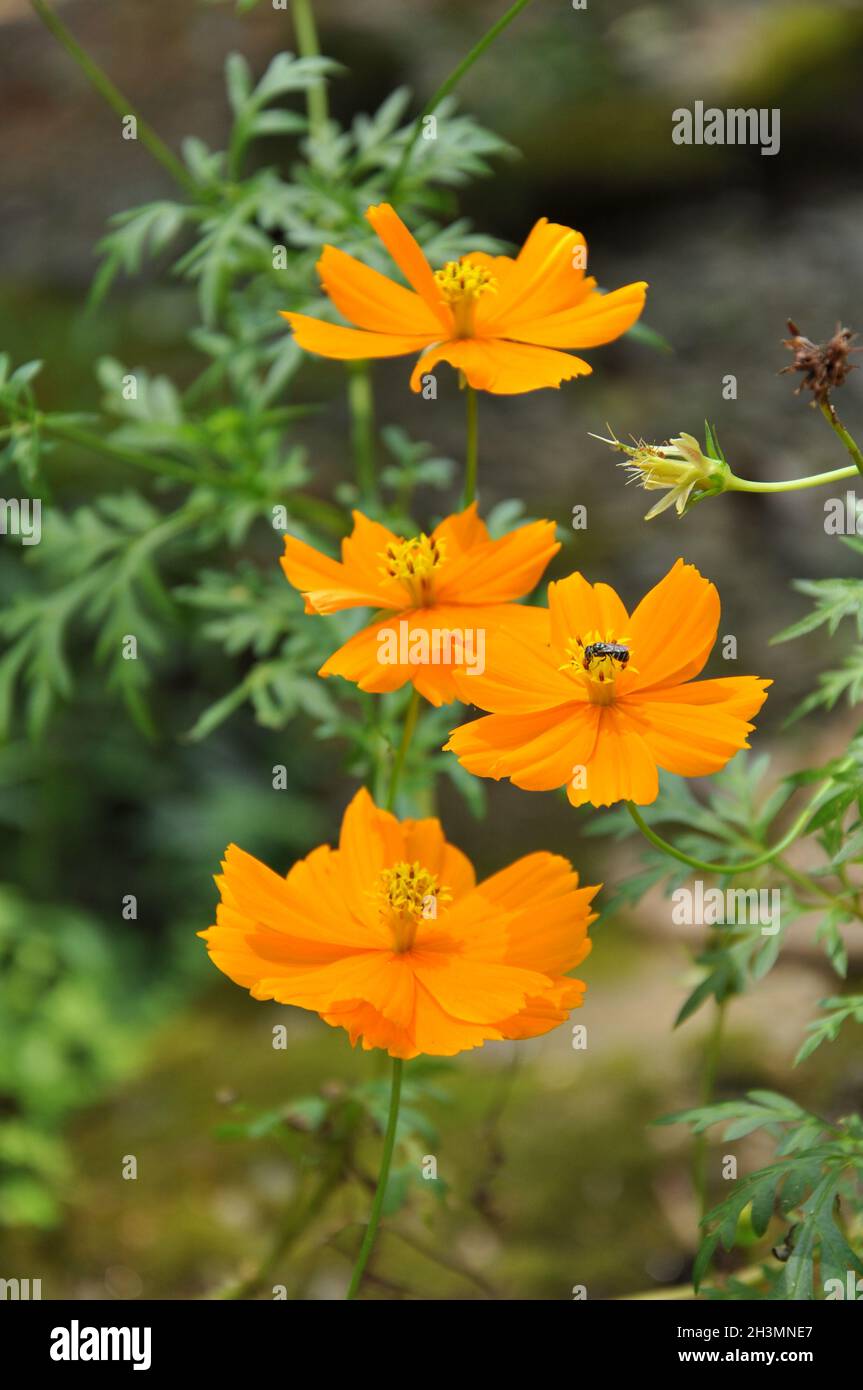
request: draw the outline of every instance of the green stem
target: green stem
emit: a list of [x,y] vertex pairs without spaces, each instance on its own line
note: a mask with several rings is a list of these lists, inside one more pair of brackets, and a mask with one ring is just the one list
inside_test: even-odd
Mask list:
[[374,398],[370,365],[368,361],[356,361],[348,364],[348,400],[351,419],[351,433],[356,473],[356,479],[361,501],[365,503],[374,502],[377,496],[374,403]]
[[356,1298],[375,1242],[384,1202],[396,1136],[402,1082],[403,1062],[401,1058],[393,1058],[390,1104],[379,1176],[368,1223],[347,1294],[348,1301]]
[[[29,429],[66,443],[85,452],[93,453],[116,462],[140,468],[152,474],[192,486],[207,486],[226,491],[254,491],[255,479],[200,468],[157,455],[151,455],[122,447],[77,426],[55,422],[50,417],[37,412],[29,420],[17,422],[8,433]],[[304,518],[338,536],[344,535],[345,519],[340,509],[322,499],[295,492],[289,495],[288,509],[291,514]],[[261,502],[277,500],[262,492],[257,494]],[[0,431],[1,438],[8,431]]]
[[857,476],[858,471],[856,467],[851,466],[797,479],[790,479],[774,482],[759,482],[740,478],[733,474],[729,474],[723,491],[735,491],[751,493],[777,493],[805,489],[833,483]]
[[467,420],[467,434],[465,476],[463,496],[463,506],[467,507],[475,500],[477,484],[479,439],[478,422],[478,399],[476,390],[466,384]]
[[194,196],[199,196],[200,191],[182,163],[167,145],[139,114],[129,101],[115,86],[107,75],[77,42],[62,22],[43,0],[31,0],[32,7],[41,21],[79,67],[95,90],[120,117],[134,116],[137,123],[138,137],[143,145],[185,191]]
[[393,811],[399,783],[406,757],[413,735],[416,726],[421,698],[415,686],[412,691],[405,718],[402,737],[392,768],[385,809]]
[[[702,1070],[701,1104],[706,1107],[712,1103],[721,1055],[722,1039],[727,1006],[727,999],[717,1003],[713,1025],[710,1031],[705,1049]],[[693,1155],[693,1176],[702,1220],[708,1211],[709,1187],[707,1169],[709,1143],[707,1133],[702,1133],[696,1136]]]
[[[301,57],[320,57],[320,48],[311,0],[292,0],[293,18],[297,41],[298,50]],[[314,139],[320,138],[325,132],[328,120],[328,100],[325,79],[321,78],[307,88],[307,108],[310,136]]]
[[241,481],[222,474],[200,469],[164,458],[145,454],[113,444],[97,435],[76,426],[54,423],[49,417],[36,415],[31,425],[35,430],[76,447],[122,463],[130,464],[160,476],[191,484],[204,484],[228,488],[242,485]]
[[486,50],[532,0],[517,0],[501,18],[493,25],[445,80],[424,107],[416,121],[394,173],[391,185],[391,196],[394,196],[401,183],[408,166],[414,148],[422,130],[424,119],[433,112],[458,84],[461,79],[478,60]]
[[633,820],[646,839],[655,847],[679,861],[703,872],[718,874],[737,874],[753,870],[767,863],[783,852],[805,829],[816,809],[820,793],[829,783],[821,785],[809,804],[793,824],[787,833],[777,843],[753,859],[734,864],[708,862],[693,857],[678,849],[652,830],[633,803],[626,801],[626,806]]
[[853,438],[842,424],[833,406],[829,401],[821,402],[821,410],[828,423],[837,435],[852,458],[857,472],[863,475],[863,454]]
[[[834,894],[825,889],[810,876],[796,870],[783,859],[777,857],[774,861],[775,866],[792,882],[801,888],[833,906],[846,904],[849,912],[859,920],[863,920],[863,914],[858,904],[858,896],[848,884],[850,892]],[[801,904],[805,907],[815,909],[816,904]]]

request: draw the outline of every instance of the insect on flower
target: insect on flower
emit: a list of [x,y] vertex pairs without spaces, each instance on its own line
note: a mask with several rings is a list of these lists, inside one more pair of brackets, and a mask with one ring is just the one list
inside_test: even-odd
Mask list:
[[[549,586],[549,609],[530,609],[532,626],[495,642],[485,672],[471,681],[454,676],[459,696],[489,713],[454,730],[446,746],[470,773],[497,779],[506,777],[523,789],[537,791],[565,787],[571,804],[609,805],[621,799],[648,805],[657,798],[659,767],[683,776],[702,776],[720,770],[747,743],[752,718],[763,704],[770,681],[747,675],[696,681],[716,641],[720,609],[717,590],[692,567],[680,560],[629,614],[615,591],[606,584],[591,585],[578,573]],[[583,781],[573,782],[573,767],[585,770]]]
[[585,649],[584,654],[585,663],[589,667],[595,658],[609,658],[623,666],[628,663],[630,655],[629,649],[625,646],[616,643],[602,642],[590,643]]

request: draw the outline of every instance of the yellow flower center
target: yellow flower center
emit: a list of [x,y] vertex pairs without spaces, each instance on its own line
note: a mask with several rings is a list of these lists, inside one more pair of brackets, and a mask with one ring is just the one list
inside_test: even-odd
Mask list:
[[614,702],[617,676],[625,669],[636,670],[630,664],[630,652],[627,639],[620,639],[610,635],[603,635],[594,630],[585,635],[573,638],[567,644],[567,661],[559,669],[573,675],[585,685],[591,702],[602,705],[609,705]]
[[382,572],[388,577],[401,581],[408,589],[416,606],[425,606],[432,600],[434,585],[434,572],[445,559],[445,543],[422,533],[416,537],[391,543],[381,555],[383,562]]
[[381,872],[377,892],[377,899],[383,917],[392,932],[395,952],[402,953],[411,950],[420,921],[437,917],[437,903],[450,900],[451,895],[447,889],[439,886],[437,876],[425,868],[417,861],[409,863],[402,861]]
[[461,260],[449,262],[441,269],[434,273],[434,278],[444,300],[453,310],[457,337],[466,338],[474,335],[474,319],[476,303],[482,295],[497,292],[498,280],[486,267]]

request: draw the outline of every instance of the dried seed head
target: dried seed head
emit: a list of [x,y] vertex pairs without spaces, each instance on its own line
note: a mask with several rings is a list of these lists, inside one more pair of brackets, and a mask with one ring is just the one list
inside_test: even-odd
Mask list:
[[813,405],[829,404],[831,390],[843,385],[850,371],[855,369],[855,364],[849,363],[849,355],[862,350],[851,346],[858,334],[837,324],[833,337],[823,344],[817,344],[803,335],[793,320],[788,320],[788,328],[791,336],[782,342],[794,355],[793,363],[782,369],[781,374],[798,371],[804,375],[794,394],[809,390],[813,393]]

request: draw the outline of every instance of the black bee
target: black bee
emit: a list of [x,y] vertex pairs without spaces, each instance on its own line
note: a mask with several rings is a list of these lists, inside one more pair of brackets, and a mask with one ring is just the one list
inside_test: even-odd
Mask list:
[[628,662],[630,655],[629,649],[625,646],[616,643],[597,642],[588,645],[584,650],[584,662],[588,668],[593,658],[612,658],[624,667]]

